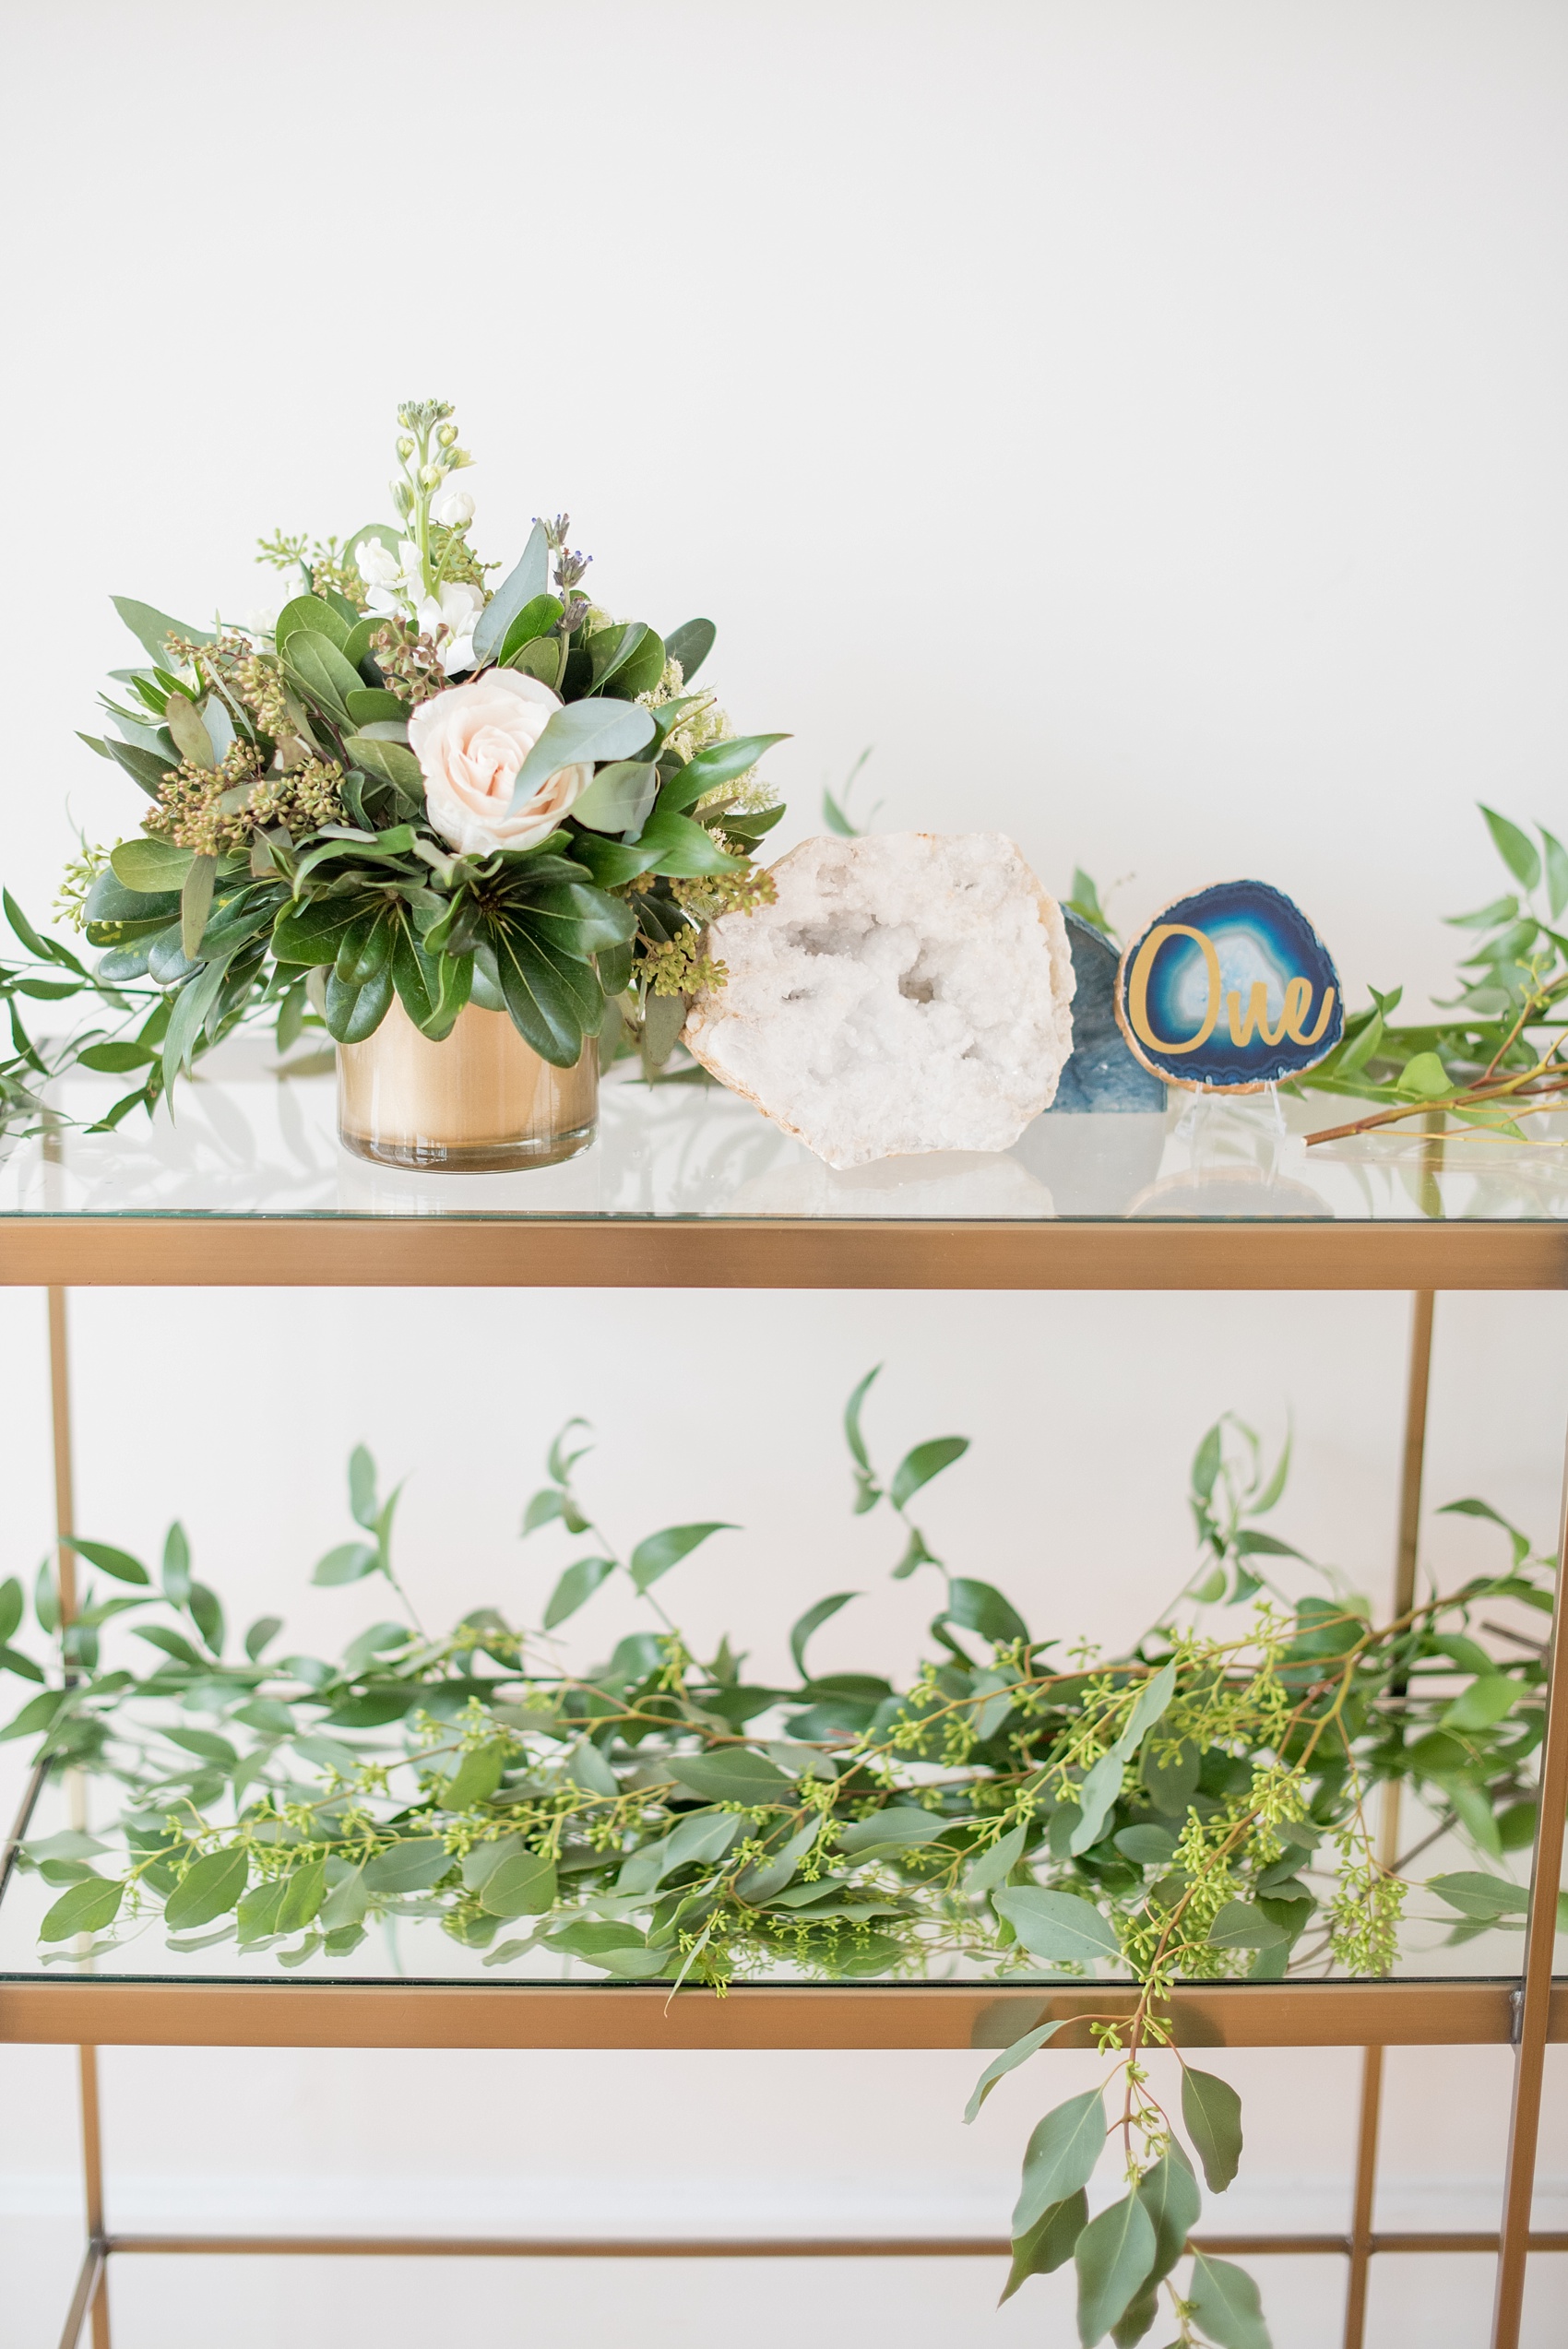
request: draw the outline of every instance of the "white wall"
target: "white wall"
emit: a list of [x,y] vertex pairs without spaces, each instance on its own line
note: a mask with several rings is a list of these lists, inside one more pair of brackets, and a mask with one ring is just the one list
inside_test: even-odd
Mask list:
[[[743,725],[795,730],[775,761],[802,831],[865,742],[887,822],[1010,830],[1052,885],[1086,862],[1132,922],[1190,884],[1250,869],[1297,893],[1336,945],[1348,981],[1445,991],[1453,950],[1437,917],[1493,892],[1475,799],[1562,825],[1564,210],[1568,19],[1527,0],[921,6],[179,6],[79,4],[4,14],[11,532],[5,878],[37,908],[78,823],[96,837],[135,825],[134,793],[71,739],[123,642],[105,596],[128,591],[190,617],[248,600],[258,529],[352,528],[379,510],[395,400],[435,389],[457,400],[487,552],[513,554],[533,513],[567,506],[612,608],[721,623],[715,674]],[[215,1576],[326,1629],[351,1601],[297,1586],[339,1528],[340,1457],[363,1434],[411,1484],[405,1555],[433,1608],[539,1592],[511,1530],[543,1440],[569,1409],[600,1423],[606,1514],[630,1531],[700,1509],[752,1529],[682,1574],[693,1621],[758,1624],[762,1661],[809,1597],[881,1573],[881,1536],[846,1520],[836,1403],[871,1360],[891,1363],[873,1419],[886,1448],[953,1426],[979,1439],[930,1512],[955,1551],[1069,1630],[1111,1638],[1183,1569],[1182,1466],[1207,1418],[1226,1404],[1301,1440],[1290,1533],[1373,1578],[1387,1569],[1403,1323],[1400,1301],[850,1298],[674,1299],[681,1336],[650,1351],[647,1300],[545,1297],[82,1297],[77,1305],[83,1524],[135,1546],[181,1510]],[[165,2058],[107,2059],[120,2218],[352,2225],[995,2225],[1037,2092],[956,2128],[970,2060]],[[578,2287],[603,2338],[633,2305],[649,2342],[718,2338],[731,2290],[761,2349],[811,2329],[931,2345],[980,2320],[996,2279],[964,2268],[345,2273],[248,2277],[125,2277],[120,2349],[252,2341],[423,2338],[445,2295],[502,2341],[542,2337]],[[1543,1531],[1553,1517],[1568,1372],[1558,1299],[1444,1303],[1431,1499],[1479,1489]],[[1480,2056],[1396,2063],[1389,2215],[1479,2225],[1493,2207],[1506,2067]],[[64,2055],[3,2054],[6,2224],[19,2288],[0,2299],[3,2349],[50,2340],[70,2254]],[[1350,2062],[1282,2056],[1247,2063],[1253,2153],[1231,2224],[1341,2224]],[[28,1568],[47,1536],[39,1307],[0,1298],[6,1459],[0,1572]],[[1468,2345],[1484,2327],[1484,2262],[1380,2279],[1378,2343]],[[1330,2337],[1338,2272],[1301,2261],[1270,2289],[1280,2349]],[[862,1637],[912,1643],[915,1598],[875,1583]],[[1020,2341],[1057,2305],[1034,2285],[992,2331]],[[854,1609],[823,1636],[823,1662],[861,1660]],[[1541,2264],[1535,2338],[1561,2322],[1562,2278]],[[1431,1555],[1457,1569],[1475,1530],[1447,1524]]]

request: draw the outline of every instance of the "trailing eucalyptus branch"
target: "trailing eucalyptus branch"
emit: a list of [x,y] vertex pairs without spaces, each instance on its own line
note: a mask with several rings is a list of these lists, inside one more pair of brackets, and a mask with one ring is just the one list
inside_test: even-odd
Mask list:
[[[184,1533],[171,1527],[158,1580],[127,1551],[81,1537],[72,1547],[103,1578],[67,1624],[47,1565],[32,1598],[48,1663],[15,1644],[26,1609],[19,1583],[0,1586],[0,1666],[40,1685],[3,1733],[119,1788],[119,1824],[28,1842],[19,1858],[57,1893],[41,1926],[46,1963],[102,1957],[159,1921],[176,1952],[229,1942],[291,1967],[345,1957],[378,1920],[424,1919],[498,1967],[581,1963],[612,1976],[696,1990],[780,1973],[837,1981],[967,1971],[1021,1985],[1131,1979],[1087,2023],[1114,2067],[1110,2082],[1048,2112],[1028,2141],[1006,2291],[1074,2260],[1083,2343],[1141,2341],[1169,2293],[1179,2341],[1257,2349],[1267,2338],[1252,2280],[1201,2250],[1175,2286],[1206,2182],[1223,2192],[1241,2156],[1237,2095],[1171,2046],[1170,1996],[1180,1981],[1389,1970],[1410,1887],[1375,1854],[1367,1798],[1380,1781],[1409,1779],[1432,1827],[1470,1845],[1478,1864],[1431,1880],[1455,1939],[1519,1927],[1527,1898],[1504,1864],[1532,1836],[1544,1687],[1540,1645],[1497,1609],[1550,1610],[1552,1564],[1481,1501],[1451,1504],[1507,1535],[1508,1563],[1384,1624],[1331,1569],[1324,1594],[1292,1596],[1268,1578],[1311,1560],[1258,1524],[1284,1497],[1289,1449],[1269,1468],[1254,1434],[1228,1414],[1199,1444],[1191,1489],[1200,1562],[1152,1631],[1116,1659],[1032,1634],[1017,1607],[990,1582],[951,1574],[908,1511],[968,1447],[956,1435],[917,1443],[884,1477],[861,1424],[874,1371],[858,1384],[844,1416],[859,1514],[885,1508],[901,1521],[894,1578],[940,1577],[930,1653],[907,1688],[875,1670],[814,1671],[811,1643],[858,1594],[832,1592],[790,1630],[791,1679],[752,1679],[728,1636],[702,1660],[655,1595],[675,1565],[731,1527],[711,1519],[662,1527],[624,1551],[600,1528],[578,1489],[584,1422],[567,1424],[521,1530],[588,1543],[555,1577],[532,1631],[486,1606],[433,1637],[406,1602],[392,1558],[396,1505],[362,1447],[349,1464],[352,1535],[318,1561],[318,1584],[384,1584],[402,1613],[360,1629],[335,1662],[280,1650],[282,1621],[265,1616],[232,1649],[220,1599],[194,1578]],[[613,1581],[631,1586],[650,1619],[585,1671],[564,1664],[552,1634]],[[967,2115],[1063,2026],[1045,2020],[988,2064]],[[1126,2191],[1091,2219],[1086,2189],[1112,2143]],[[1180,2066],[1180,2124],[1156,2095],[1152,2058]],[[158,1652],[147,1671],[126,1632]]]

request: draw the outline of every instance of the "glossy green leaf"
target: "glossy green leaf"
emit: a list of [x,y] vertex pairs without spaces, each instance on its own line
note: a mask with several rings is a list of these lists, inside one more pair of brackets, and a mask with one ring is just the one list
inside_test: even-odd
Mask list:
[[1171,2150],[1142,2175],[1134,2189],[1154,2224],[1157,2248],[1149,2273],[1157,2282],[1170,2272],[1185,2251],[1188,2236],[1201,2214],[1202,2199],[1194,2172],[1178,2142],[1172,2139]]
[[987,1892],[1005,1883],[1006,1879],[1022,1857],[1027,1845],[1028,1831],[1027,1822],[1020,1822],[999,1838],[996,1843],[971,1861],[965,1874],[965,1889],[971,1893]]
[[890,1803],[870,1816],[841,1826],[838,1834],[838,1847],[850,1857],[862,1857],[869,1854],[916,1848],[940,1840],[952,1824],[940,1815],[907,1801]]
[[966,1577],[954,1577],[949,1584],[946,1613],[947,1619],[998,1645],[1028,1638],[1028,1626],[1003,1594],[989,1584]]
[[311,1581],[317,1585],[336,1586],[360,1580],[376,1571],[381,1562],[378,1549],[374,1545],[363,1543],[347,1543],[337,1547],[319,1560],[313,1571]]
[[348,723],[347,694],[360,691],[360,674],[332,640],[313,629],[300,628],[289,639],[282,657],[286,673],[324,712],[345,727]]
[[111,851],[110,863],[116,879],[128,890],[138,895],[162,895],[180,892],[193,861],[192,852],[169,842],[142,836],[120,843]]
[[816,1631],[860,1593],[845,1592],[833,1595],[817,1602],[797,1619],[790,1634],[790,1651],[797,1671],[803,1681],[807,1676],[805,1655],[807,1644]]
[[644,824],[635,848],[622,847],[622,856],[634,855],[641,860],[638,870],[652,870],[672,878],[697,878],[741,870],[742,862],[719,845],[712,831],[699,822],[677,813],[670,803],[669,787],[665,787],[652,813]]
[[667,658],[679,662],[684,682],[689,684],[708,656],[716,638],[716,624],[705,618],[697,618],[682,623],[663,639]]
[[1510,821],[1483,805],[1479,808],[1495,846],[1509,870],[1526,890],[1534,890],[1541,877],[1540,858],[1527,836]]
[[1467,1917],[1488,1921],[1528,1912],[1529,1891],[1510,1881],[1478,1871],[1458,1871],[1430,1879],[1427,1889]]
[[348,690],[344,696],[349,718],[357,730],[377,722],[406,725],[410,706],[397,695],[386,690],[361,686],[358,690]]
[[354,624],[324,598],[310,592],[289,600],[279,612],[273,631],[273,644],[280,655],[297,633],[315,634],[327,640],[336,651],[343,652]]
[[708,1522],[669,1527],[637,1543],[628,1565],[632,1579],[639,1591],[644,1591],[718,1531],[738,1529],[725,1522]]
[[669,804],[677,809],[687,809],[707,794],[748,773],[774,744],[790,738],[782,732],[734,738],[718,742],[697,753],[665,786]]
[[115,1579],[128,1584],[148,1585],[152,1579],[146,1567],[132,1556],[110,1545],[74,1536],[62,1536],[65,1545]]
[[890,1498],[895,1508],[902,1509],[915,1493],[964,1454],[969,1447],[969,1439],[963,1437],[949,1436],[932,1440],[916,1446],[905,1456],[895,1473],[890,1489]]
[[514,621],[530,601],[545,593],[548,584],[550,547],[543,523],[535,521],[520,561],[493,594],[476,623],[472,639],[476,664],[491,660],[496,656]]

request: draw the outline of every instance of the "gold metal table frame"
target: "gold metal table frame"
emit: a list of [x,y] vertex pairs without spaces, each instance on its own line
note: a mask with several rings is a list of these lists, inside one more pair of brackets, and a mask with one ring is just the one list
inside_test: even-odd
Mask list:
[[[0,1282],[47,1289],[57,1533],[73,1531],[66,1289],[74,1286],[900,1287],[916,1289],[1398,1290],[1412,1294],[1411,1339],[1394,1591],[1396,1612],[1413,1595],[1436,1290],[1546,1290],[1568,1287],[1568,1224],[1544,1221],[787,1221],[727,1216],[26,1216],[0,1221]],[[604,2238],[303,2236],[115,2233],[106,2219],[96,2049],[102,2045],[425,2047],[898,2048],[1001,2046],[1043,2018],[1104,2008],[1108,1993],[975,1985],[750,1986],[724,1999],[625,1985],[0,1979],[0,2041],[77,2046],[88,2244],[59,2347],[110,2349],[108,2261],[130,2254],[695,2258],[1004,2257],[1005,2239],[982,2237]],[[1530,2231],[1546,2046],[1568,2038],[1568,1986],[1551,1975],[1568,1788],[1568,1643],[1553,1618],[1539,1809],[1520,1979],[1203,1985],[1176,1993],[1172,2020],[1183,2045],[1359,2046],[1364,2049],[1350,2226],[1347,2233],[1201,2236],[1204,2248],[1245,2255],[1335,2254],[1348,2261],[1343,2349],[1364,2349],[1370,2263],[1377,2253],[1496,2252],[1491,2349],[1518,2349],[1527,2254],[1568,2251],[1568,2234]],[[1384,2052],[1388,2046],[1512,2045],[1514,2081],[1501,2226],[1494,2232],[1384,2232],[1373,2225]],[[1393,1857],[1399,1794],[1386,1789],[1382,1847]],[[75,1606],[73,1552],[57,1551],[64,1608]],[[36,1779],[4,1857],[6,1872],[24,1829]],[[1070,2025],[1053,2045],[1087,2044]]]

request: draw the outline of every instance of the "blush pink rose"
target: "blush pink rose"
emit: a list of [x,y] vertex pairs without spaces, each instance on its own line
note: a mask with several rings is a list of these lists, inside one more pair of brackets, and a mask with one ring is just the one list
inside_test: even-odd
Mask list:
[[421,705],[409,719],[409,740],[425,778],[427,813],[433,829],[457,853],[477,855],[531,847],[547,836],[592,778],[592,764],[567,765],[550,773],[515,813],[510,806],[517,775],[562,702],[544,683],[512,670],[498,670],[445,690]]

